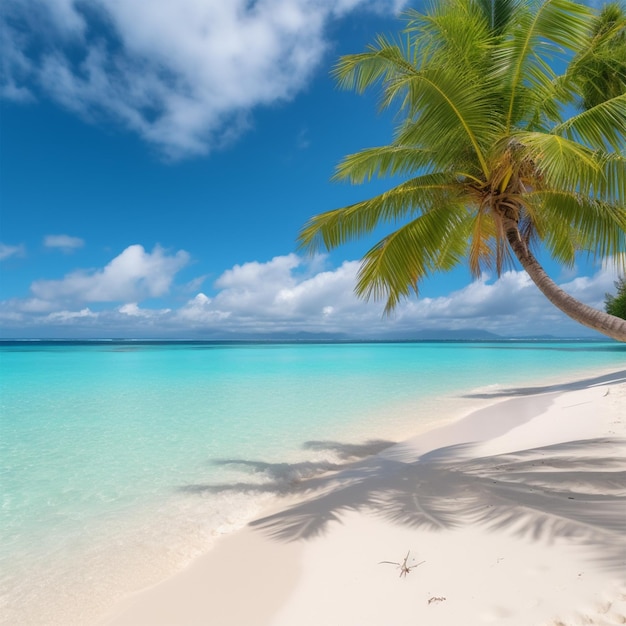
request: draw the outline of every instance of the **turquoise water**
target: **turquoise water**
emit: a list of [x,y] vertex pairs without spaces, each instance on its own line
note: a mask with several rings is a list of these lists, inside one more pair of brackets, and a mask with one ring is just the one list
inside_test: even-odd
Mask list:
[[227,459],[290,462],[305,459],[332,459],[332,453],[305,443],[327,439],[357,444],[372,438],[395,439],[469,410],[485,400],[465,397],[523,384],[543,384],[596,371],[623,369],[626,363],[626,346],[610,343],[516,343],[237,344],[163,343],[46,344],[36,342],[0,345],[0,476],[2,503],[0,586],[6,594],[1,612],[7,623],[88,623],[123,593],[158,581],[212,545],[217,536],[241,526],[259,510],[263,498],[237,488],[219,494],[193,487],[221,483],[264,482],[263,472],[243,476],[241,468],[218,462]]

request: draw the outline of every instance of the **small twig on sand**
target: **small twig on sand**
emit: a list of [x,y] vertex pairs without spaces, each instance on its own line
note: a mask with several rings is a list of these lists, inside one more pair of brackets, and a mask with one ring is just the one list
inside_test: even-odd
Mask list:
[[432,596],[428,601],[428,603],[429,605],[434,602],[441,602],[446,600],[446,598],[442,596]]
[[422,561],[416,564],[408,565],[408,561],[410,553],[410,550],[402,562],[397,562],[383,561],[378,564],[392,564],[398,566],[400,570],[400,577],[405,576],[411,572],[411,570],[417,567],[426,561]]

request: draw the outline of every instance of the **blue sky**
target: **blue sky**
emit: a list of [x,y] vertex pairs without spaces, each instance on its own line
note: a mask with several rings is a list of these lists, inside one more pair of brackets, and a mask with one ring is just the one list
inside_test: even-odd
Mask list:
[[[397,14],[410,4],[401,0],[176,0],[111,0],[5,0],[3,12],[0,161],[0,338],[232,338],[279,333],[336,333],[360,337],[409,337],[419,330],[481,328],[505,335],[591,336],[590,332],[569,320],[543,299],[523,272],[514,269],[498,279],[490,275],[473,282],[465,268],[429,279],[421,288],[420,298],[405,301],[391,318],[382,317],[382,303],[359,301],[352,293],[358,260],[375,239],[359,241],[317,258],[303,257],[296,249],[297,233],[311,215],[354,202],[386,188],[384,181],[360,187],[329,182],[335,166],[344,155],[390,140],[394,119],[377,113],[376,94],[362,96],[338,90],[329,73],[339,55],[363,50],[376,34],[398,31]],[[615,269],[582,260],[576,268],[564,270],[544,259],[548,272],[575,297],[601,308],[605,292],[613,290]]]

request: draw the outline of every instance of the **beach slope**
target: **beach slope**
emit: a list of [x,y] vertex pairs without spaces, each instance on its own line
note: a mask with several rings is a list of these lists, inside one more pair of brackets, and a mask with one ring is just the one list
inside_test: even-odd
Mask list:
[[626,623],[626,371],[560,385],[502,390],[488,395],[495,403],[449,425],[370,454],[373,447],[328,442],[340,461],[330,468],[322,466],[289,485],[279,480],[267,487],[280,495],[275,508],[240,532],[223,538],[216,548],[167,581],[124,600],[102,623],[109,626],[138,625],[294,626],[475,625],[557,626],[583,624],[608,625]]

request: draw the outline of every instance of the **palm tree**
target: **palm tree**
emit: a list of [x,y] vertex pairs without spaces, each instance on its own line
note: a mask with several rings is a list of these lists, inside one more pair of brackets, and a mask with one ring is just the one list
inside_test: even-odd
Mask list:
[[536,259],[536,248],[541,244],[557,262],[571,266],[582,251],[600,258],[621,258],[626,248],[626,16],[621,6],[613,4],[598,12],[571,0],[443,0],[423,14],[413,10],[406,13],[406,26],[397,41],[380,36],[364,53],[341,57],[334,71],[340,86],[361,92],[377,84],[381,89],[381,108],[397,107],[399,121],[391,144],[348,155],[339,165],[334,178],[360,184],[376,177],[392,176],[398,184],[378,196],[313,217],[299,234],[300,246],[311,253],[332,248],[369,233],[382,224],[401,224],[364,255],[355,290],[362,297],[386,298],[386,313],[418,288],[420,281],[434,272],[448,270],[467,260],[474,277],[491,268],[499,274],[516,258],[545,296],[571,318],[614,339],[626,342],[626,321],[582,304],[557,286]]

